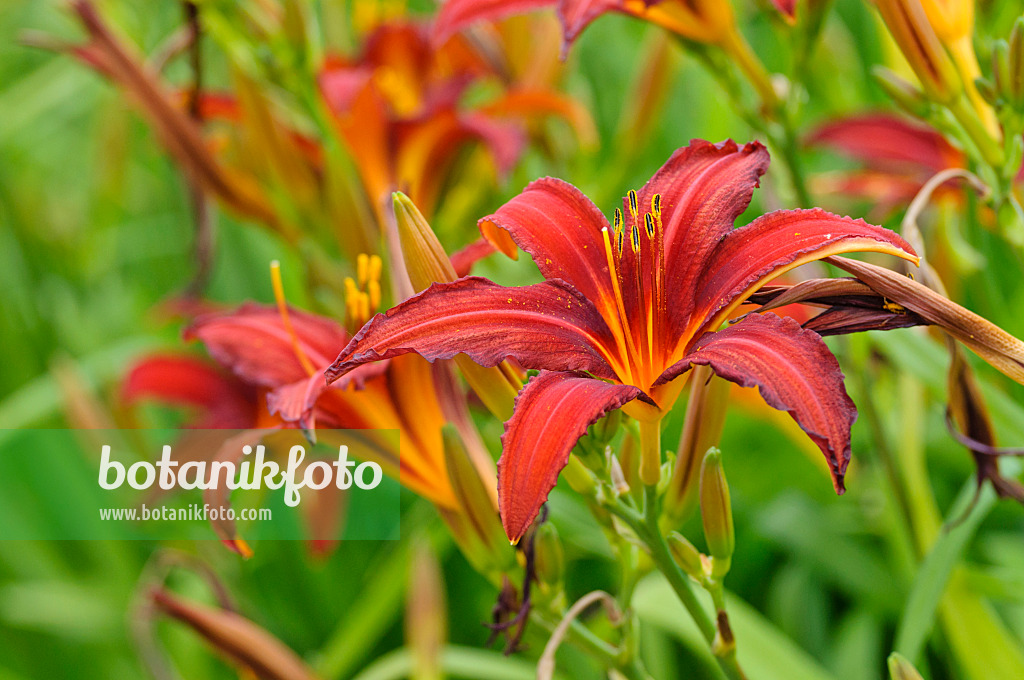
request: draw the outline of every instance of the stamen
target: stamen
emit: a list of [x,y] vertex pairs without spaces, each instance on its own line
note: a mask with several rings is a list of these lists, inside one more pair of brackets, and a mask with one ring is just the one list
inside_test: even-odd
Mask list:
[[369,271],[369,256],[364,253],[360,253],[357,257],[357,276],[359,289],[362,289],[367,283]]
[[645,229],[647,233],[649,239],[653,241],[655,234],[654,221],[651,213],[646,213],[644,217],[645,225]]
[[368,297],[370,312],[373,313],[380,307],[381,297],[381,289],[379,281],[371,278],[368,284]]
[[[636,223],[634,223],[632,227],[631,234],[631,243],[632,249],[635,254],[639,254],[640,246],[639,231]],[[637,265],[638,271],[640,264],[638,260]]]
[[620,259],[623,253],[624,237],[624,230],[620,230],[617,234],[617,253]]
[[[617,321],[616,328],[612,329],[621,355],[625,364],[624,368],[627,375],[622,376],[632,383],[633,379],[631,364],[635,363],[638,356],[631,334],[626,332],[629,327],[628,316],[624,308],[620,279],[620,273],[617,260],[613,255],[610,235],[607,226],[601,230],[605,248],[607,265],[611,282],[617,318],[608,320],[610,326],[612,321]],[[618,233],[618,243],[619,253],[621,258],[622,239],[623,231]]]
[[312,377],[317,371],[300,346],[297,336],[292,325],[284,293],[279,261],[275,260],[270,263],[270,270],[273,290],[279,313],[284,327],[290,338],[293,351],[302,368]]
[[639,218],[638,202],[637,195],[635,190],[629,190],[628,194],[628,198],[631,215],[635,221]]
[[622,232],[623,228],[623,217],[621,209],[616,208],[614,212],[613,221],[614,232],[618,235]]
[[[665,267],[664,250],[664,233],[662,217],[662,204],[661,195],[656,193],[652,197],[652,210],[655,234],[654,239],[653,265],[654,271],[654,315],[661,321],[666,304],[664,286],[664,271]],[[663,351],[661,335],[656,335],[654,342],[654,352],[660,355]],[[661,327],[659,322],[656,326]]]
[[382,269],[382,261],[380,256],[376,255],[369,256],[368,269],[368,282],[379,282],[381,277]]

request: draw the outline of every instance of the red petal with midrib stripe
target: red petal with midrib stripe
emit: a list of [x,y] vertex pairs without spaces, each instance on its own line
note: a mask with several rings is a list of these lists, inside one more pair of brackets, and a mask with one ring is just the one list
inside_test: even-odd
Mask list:
[[800,264],[847,252],[868,251],[884,252],[913,261],[917,259],[911,246],[898,235],[890,230],[847,217],[842,217],[815,208],[806,210],[777,211],[761,216],[746,226],[729,232],[709,254],[705,270],[699,277],[691,327],[696,329],[695,338],[702,332],[715,330],[729,310],[767,281]]
[[607,326],[592,304],[570,286],[560,281],[549,281],[525,287],[504,287],[479,277],[466,277],[453,282],[436,284],[384,313],[377,315],[361,329],[326,372],[329,381],[336,380],[362,364],[408,353],[416,353],[431,361],[451,358],[462,352],[483,366],[494,366],[511,357],[527,368],[586,371],[602,377],[614,378],[614,372],[606,359],[616,344]]
[[795,320],[771,314],[754,314],[721,331],[707,334],[700,338],[690,353],[664,373],[655,384],[668,382],[696,365],[708,365],[721,377],[745,387],[758,386],[765,401],[776,409],[787,411],[819,447],[826,457],[837,494],[844,491],[843,477],[850,458],[850,429],[857,416],[856,407],[845,390],[843,374],[835,357],[816,333],[802,329]]
[[517,397],[514,414],[508,422],[502,439],[503,452],[498,464],[499,510],[507,536],[514,544],[524,535],[557,481],[558,474],[567,463],[570,452],[587,428],[607,413],[640,396],[642,392],[634,386],[611,384],[579,374],[543,371],[530,380]]

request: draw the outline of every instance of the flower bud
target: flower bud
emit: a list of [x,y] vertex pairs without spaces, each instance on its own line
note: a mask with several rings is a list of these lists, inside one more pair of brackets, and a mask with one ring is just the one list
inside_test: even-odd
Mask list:
[[594,475],[580,460],[575,454],[571,454],[566,466],[562,471],[562,476],[573,490],[577,493],[583,496],[593,496],[597,488],[597,483]]
[[456,542],[468,560],[483,573],[494,572],[500,573],[512,567],[515,561],[514,552],[509,546],[494,503],[454,426],[449,424],[442,429],[445,463],[453,491],[459,506],[455,511],[438,507],[439,512],[447,523]]
[[700,553],[693,544],[678,532],[673,531],[667,538],[669,549],[675,561],[684,572],[693,579],[700,581],[704,575],[704,571]]
[[1008,91],[1013,107],[1019,112],[1024,113],[1024,16],[1020,16],[1016,21],[1010,35],[1008,50],[1008,70],[1010,78],[1010,85]]
[[712,578],[720,579],[728,571],[735,546],[734,530],[729,491],[721,461],[721,452],[716,448],[710,448],[705,456],[701,470],[700,493],[700,507],[705,536],[709,551],[713,559]]
[[974,19],[974,6],[975,0],[920,0],[929,22],[939,39],[945,44],[949,45],[972,34]]
[[[458,277],[450,260],[426,219],[409,198],[399,191],[393,194],[393,205],[403,257],[410,280],[416,292],[422,292],[434,282],[452,282]],[[511,416],[515,398],[523,383],[515,377],[517,372],[505,363],[494,367],[482,367],[463,354],[459,354],[453,359],[469,385],[489,410],[502,421],[507,421]]]
[[956,68],[942,44],[929,20],[920,0],[875,0],[876,5],[892,36],[920,81],[925,93],[934,101],[940,103],[951,103],[961,92],[962,84]]
[[535,574],[542,587],[556,591],[560,589],[564,575],[564,551],[556,529],[549,521],[539,526],[534,541]]
[[923,92],[917,87],[899,76],[888,68],[877,66],[872,69],[872,75],[877,83],[895,104],[914,117],[921,118],[927,117],[930,105]]
[[910,662],[900,654],[894,652],[888,658],[888,666],[891,680],[923,680],[922,677]]
[[667,527],[678,527],[691,515],[696,506],[700,464],[703,455],[712,447],[718,445],[724,425],[730,387],[730,383],[715,376],[709,367],[698,366],[693,369],[691,394],[687,405],[686,416],[675,462],[664,498],[664,514]]
[[162,589],[151,591],[150,598],[155,609],[189,626],[201,636],[215,649],[240,668],[250,670],[259,677],[269,680],[313,680],[315,676],[298,655],[270,633],[249,620],[233,612],[207,606],[181,599]]

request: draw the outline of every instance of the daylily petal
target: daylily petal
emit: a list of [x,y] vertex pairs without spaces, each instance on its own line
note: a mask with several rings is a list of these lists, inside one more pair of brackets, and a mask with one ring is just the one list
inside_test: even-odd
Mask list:
[[518,247],[530,254],[546,279],[563,279],[590,300],[614,306],[601,230],[609,227],[607,220],[589,198],[569,183],[553,178],[543,178],[530,183],[523,192],[509,201],[494,214],[479,221],[482,235],[509,257],[516,257],[516,250],[508,248],[513,245],[501,237],[507,233]]
[[478,261],[494,253],[496,250],[493,244],[482,238],[480,238],[457,251],[450,256],[450,260],[457,277],[467,276]]
[[555,4],[559,0],[446,0],[443,4],[434,24],[433,35],[435,42],[440,43],[455,33],[462,30],[471,24],[483,20],[494,21]]
[[587,108],[576,100],[554,90],[519,88],[510,90],[495,100],[481,107],[481,111],[492,116],[515,117],[527,120],[547,115],[558,115],[571,125],[583,148],[595,148],[599,142],[599,136],[594,122]]
[[655,384],[668,382],[694,365],[709,365],[717,375],[745,387],[758,386],[765,401],[774,408],[788,412],[819,447],[826,457],[837,493],[844,492],[843,478],[850,456],[850,428],[857,415],[855,406],[846,392],[838,362],[818,334],[803,329],[792,319],[767,314],[751,315],[724,330],[703,335],[688,355],[668,369]]
[[177,355],[153,355],[143,359],[133,366],[122,385],[122,398],[129,404],[143,399],[154,398],[173,404],[199,407],[205,412],[196,426],[200,428],[245,428],[251,425],[255,416],[256,392],[232,376],[218,369],[210,363],[193,357]]
[[518,396],[513,416],[508,422],[502,439],[503,452],[498,464],[499,508],[503,525],[510,540],[515,543],[524,535],[557,481],[558,474],[568,461],[569,453],[588,427],[607,413],[640,396],[642,392],[634,386],[609,384],[580,374],[544,371],[529,381]]
[[873,309],[850,307],[834,307],[816,316],[802,326],[807,329],[812,330],[822,336],[828,336],[863,332],[873,330],[892,330],[929,324],[926,320],[914,313],[896,313],[881,309]]
[[436,284],[385,313],[376,316],[361,329],[326,372],[328,381],[334,381],[362,364],[413,352],[431,361],[451,358],[463,352],[480,365],[493,367],[512,356],[527,368],[587,371],[606,379],[616,374],[608,362],[616,342],[594,306],[570,286],[560,281],[549,281],[525,287],[504,287],[479,277],[467,277],[453,282]]
[[[248,303],[233,312],[203,317],[195,321],[184,333],[186,339],[197,338],[205,344],[212,357],[247,382],[273,388],[306,379],[309,375],[296,355],[291,336],[286,330],[277,307]],[[339,346],[344,346],[348,341],[348,336],[340,326],[331,320],[290,308],[289,314],[299,347],[315,367],[327,366]]]
[[822,125],[808,139],[809,143],[830,147],[865,163],[870,167],[899,172],[914,171],[925,179],[946,168],[965,166],[964,154],[951,145],[940,133],[930,127],[912,123],[901,117],[883,113],[869,113],[852,116]]
[[[673,303],[687,306],[673,317],[683,323],[689,307],[695,280],[704,268],[709,255],[721,238],[732,231],[736,218],[745,211],[759,182],[769,165],[769,155],[764,146],[757,142],[748,143],[741,148],[731,139],[716,145],[696,138],[686,147],[678,149],[637,194],[640,212],[650,211],[653,194],[661,194],[662,220],[664,226],[665,260],[668,264],[666,291]],[[624,204],[624,215],[629,215],[628,199]],[[674,327],[671,332],[678,334],[683,329]]]
[[321,373],[317,373],[305,379],[279,387],[267,394],[267,408],[271,415],[279,415],[285,422],[296,423],[305,430],[315,429],[316,423],[312,416],[313,409],[317,400],[328,387]]
[[695,338],[703,331],[712,330],[722,323],[729,313],[761,285],[796,266],[837,254],[860,251],[874,251],[888,253],[913,261],[918,260],[911,246],[894,232],[865,222],[835,215],[819,209],[769,212],[746,226],[732,231],[721,240],[711,253],[698,290],[691,328],[696,328]]
[[572,43],[585,28],[600,15],[610,11],[623,9],[624,4],[623,0],[561,0],[558,5],[558,13],[563,25],[565,42],[567,46]]
[[772,0],[773,5],[785,16],[788,21],[792,22],[796,14],[796,0]]

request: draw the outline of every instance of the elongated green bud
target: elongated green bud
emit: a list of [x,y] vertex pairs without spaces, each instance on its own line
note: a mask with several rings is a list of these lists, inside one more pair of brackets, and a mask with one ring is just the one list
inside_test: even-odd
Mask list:
[[930,106],[929,102],[922,91],[916,86],[904,79],[888,68],[876,65],[872,70],[872,76],[878,84],[895,104],[911,115],[920,118],[926,117]]
[[596,479],[594,475],[580,460],[575,454],[569,455],[569,460],[562,472],[562,476],[574,491],[583,496],[593,496],[597,487]]
[[694,545],[678,532],[671,532],[667,539],[670,551],[675,561],[684,572],[693,579],[700,581],[704,575],[703,565],[700,553]]
[[937,35],[920,0],[875,0],[875,4],[895,41],[920,81],[923,88],[931,100],[940,103],[951,103],[962,91],[962,83],[956,68]]
[[721,451],[716,448],[710,448],[705,456],[701,471],[700,494],[700,507],[705,537],[713,560],[712,577],[720,580],[728,571],[735,546],[735,539],[729,491],[721,461]]
[[1024,113],[1024,15],[1017,19],[1011,32],[1008,47],[1008,71],[1010,79],[1008,93],[1015,109],[1020,112]]
[[[421,292],[434,283],[455,281],[457,276],[449,258],[426,219],[409,198],[401,192],[394,192],[393,205],[403,257],[410,280],[416,292]],[[482,367],[461,353],[453,359],[469,385],[489,410],[502,421],[507,421],[511,416],[515,397],[523,383],[515,377],[516,371],[506,364],[493,367]]]
[[710,367],[698,366],[693,369],[691,393],[686,410],[686,415],[674,465],[664,496],[663,512],[667,528],[677,528],[696,510],[700,467],[704,455],[710,448],[719,444],[726,416],[730,383],[714,375]]
[[483,573],[492,571],[500,573],[514,565],[514,551],[510,548],[495,505],[476,467],[472,461],[455,427],[449,424],[442,429],[445,463],[451,485],[459,506],[455,511],[438,507],[438,511],[447,523],[453,537],[468,560]]
[[888,666],[891,680],[923,680],[920,674],[908,660],[898,653],[893,652],[888,658]]
[[996,91],[1005,98],[1009,91],[1012,79],[1010,71],[1009,46],[1005,40],[995,40],[992,46],[992,65],[993,79]]
[[544,587],[557,591],[561,586],[564,575],[565,567],[564,551],[556,529],[549,521],[538,527],[534,545],[535,554],[535,571],[538,582]]

